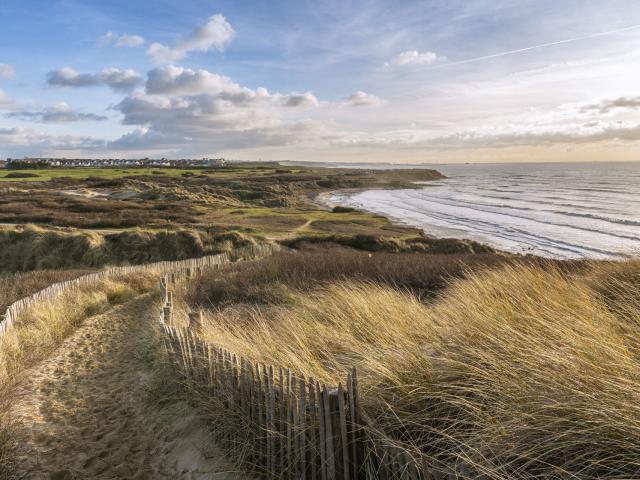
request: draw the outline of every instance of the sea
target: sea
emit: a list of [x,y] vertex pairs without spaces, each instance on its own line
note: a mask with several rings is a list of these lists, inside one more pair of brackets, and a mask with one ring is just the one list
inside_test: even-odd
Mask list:
[[[640,254],[640,162],[595,162],[591,163],[549,163],[425,165],[420,167],[435,168],[447,177],[443,180],[425,183],[418,189],[388,190],[372,190],[353,193],[334,193],[330,201],[343,205],[355,207],[384,215],[397,222],[421,228],[427,234],[439,237],[452,237],[476,240],[506,251],[558,258],[613,258]],[[359,165],[364,168],[399,168],[391,165]]]

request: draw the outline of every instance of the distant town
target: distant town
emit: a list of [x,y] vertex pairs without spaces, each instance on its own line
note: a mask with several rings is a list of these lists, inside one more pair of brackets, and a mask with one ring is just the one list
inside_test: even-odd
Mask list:
[[140,159],[118,159],[110,158],[106,159],[58,158],[53,158],[29,157],[27,158],[7,158],[6,161],[0,160],[0,168],[13,169],[34,169],[57,168],[107,168],[111,167],[126,168],[143,168],[147,167],[160,168],[219,168],[224,167],[229,163],[223,158],[179,159],[169,159],[165,158],[157,159],[144,158]]

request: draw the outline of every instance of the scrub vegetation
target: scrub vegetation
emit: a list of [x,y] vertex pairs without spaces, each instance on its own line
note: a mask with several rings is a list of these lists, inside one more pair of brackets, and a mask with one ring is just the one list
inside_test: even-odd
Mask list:
[[524,261],[488,255],[442,256],[412,254],[367,254],[350,250],[316,250],[282,255],[250,264],[229,267],[224,278],[213,274],[192,279],[178,290],[180,304],[205,309],[203,333],[207,339],[249,359],[290,368],[334,385],[354,366],[358,367],[364,410],[371,420],[371,432],[417,456],[436,460],[483,478],[632,478],[638,474],[640,450],[640,262],[554,262],[531,259]]
[[38,174],[37,181],[18,179],[0,184],[0,271],[11,272],[38,269],[98,267],[111,264],[133,264],[164,260],[173,260],[212,254],[253,243],[277,241],[294,246],[302,242],[333,242],[372,251],[487,252],[491,250],[476,243],[452,239],[436,240],[424,236],[420,230],[391,224],[386,218],[357,210],[326,207],[316,201],[317,196],[335,189],[354,188],[414,188],[416,181],[436,180],[443,177],[435,170],[363,170],[296,167],[285,168],[276,164],[238,164],[210,170],[148,169],[55,169],[27,172]]

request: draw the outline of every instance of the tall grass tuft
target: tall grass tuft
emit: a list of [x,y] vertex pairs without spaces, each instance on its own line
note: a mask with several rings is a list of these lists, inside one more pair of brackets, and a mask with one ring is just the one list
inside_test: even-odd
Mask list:
[[365,280],[343,279],[293,291],[287,303],[264,306],[249,303],[209,310],[203,334],[211,342],[256,361],[292,368],[322,381],[336,383],[352,365],[359,369],[363,407],[371,422],[371,434],[403,447],[413,455],[443,462],[456,471],[471,471],[474,477],[501,479],[564,478],[637,478],[640,473],[640,260],[583,264],[580,269],[569,269],[549,264],[509,264],[466,274],[464,278],[453,279],[437,299],[425,303],[410,289]]

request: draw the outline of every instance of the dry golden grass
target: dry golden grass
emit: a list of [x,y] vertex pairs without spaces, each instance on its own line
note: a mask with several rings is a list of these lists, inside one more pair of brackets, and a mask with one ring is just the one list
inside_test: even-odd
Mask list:
[[287,304],[262,308],[246,304],[208,312],[204,333],[208,340],[256,361],[285,366],[334,385],[353,364],[359,369],[363,407],[372,420],[372,433],[402,445],[414,455],[435,458],[455,469],[467,469],[484,478],[637,478],[640,471],[640,260],[593,263],[572,272],[552,265],[508,265],[469,274],[467,278],[454,280],[438,299],[426,305],[408,291],[365,281],[342,280],[311,291],[298,291]]

